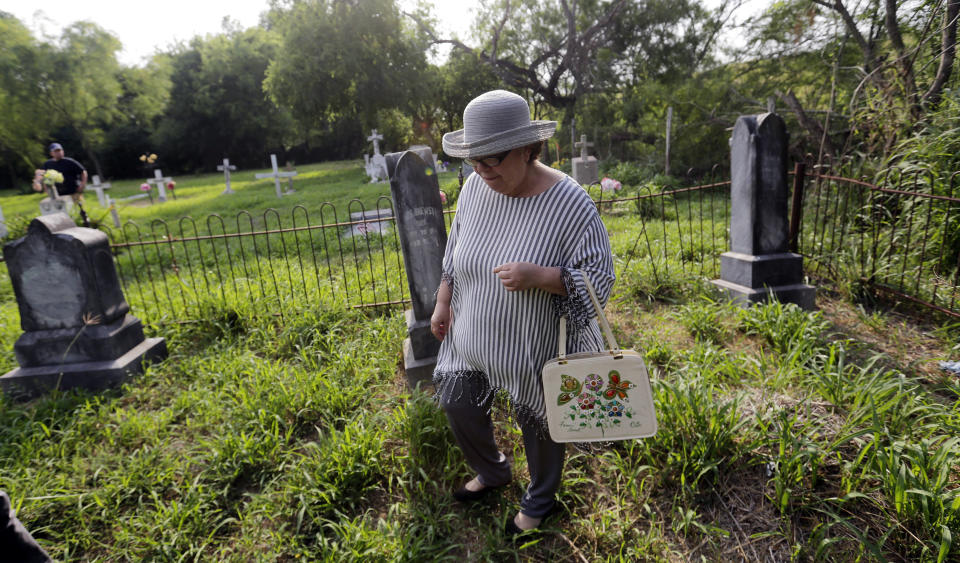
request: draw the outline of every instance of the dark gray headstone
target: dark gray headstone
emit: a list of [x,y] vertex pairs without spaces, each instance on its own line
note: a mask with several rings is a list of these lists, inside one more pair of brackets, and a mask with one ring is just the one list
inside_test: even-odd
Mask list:
[[436,303],[435,294],[441,280],[441,270],[447,239],[438,179],[433,167],[412,151],[386,154],[387,169],[390,179],[396,220],[413,308],[406,312],[409,338],[404,342],[405,367],[409,383],[414,386],[431,377],[440,343],[430,333],[430,320]]
[[65,213],[37,217],[31,222],[26,236],[4,246],[4,254],[19,309],[23,333],[14,345],[15,355],[21,367],[0,378],[0,387],[9,394],[29,397],[54,387],[65,389],[78,386],[95,389],[106,387],[140,371],[140,363],[145,355],[150,358],[163,357],[166,352],[163,338],[145,339],[140,320],[130,314],[119,281],[106,235],[102,231],[78,227]]
[[793,302],[806,309],[814,309],[815,288],[803,283],[802,256],[789,252],[788,186],[787,181],[787,154],[788,134],[783,120],[776,114],[768,113],[757,116],[741,116],[736,122],[731,140],[731,251],[721,255],[721,279],[712,281],[732,298],[745,305],[774,297],[783,302]]

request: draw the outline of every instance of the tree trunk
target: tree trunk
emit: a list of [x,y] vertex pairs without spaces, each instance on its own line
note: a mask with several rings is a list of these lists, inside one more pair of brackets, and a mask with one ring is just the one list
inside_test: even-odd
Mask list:
[[94,151],[88,148],[85,148],[85,152],[88,158],[93,162],[94,166],[95,173],[100,177],[102,181],[105,181],[106,177],[103,173],[99,159],[95,155]]
[[949,0],[946,8],[942,33],[940,64],[934,81],[922,98],[925,103],[932,106],[937,105],[940,101],[943,89],[950,78],[956,55],[956,48],[958,17],[960,17],[960,0]]

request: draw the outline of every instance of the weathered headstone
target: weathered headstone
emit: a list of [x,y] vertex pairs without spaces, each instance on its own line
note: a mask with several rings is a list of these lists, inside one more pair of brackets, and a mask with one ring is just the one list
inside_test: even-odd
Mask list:
[[292,177],[297,176],[297,172],[294,170],[281,172],[278,167],[277,158],[275,154],[271,154],[270,156],[272,172],[268,173],[261,173],[255,174],[256,179],[270,178],[274,179],[276,194],[279,199],[284,195],[281,190],[280,179],[283,178],[291,178],[290,189],[287,193],[292,192]]
[[731,250],[721,255],[721,278],[712,281],[731,298],[745,306],[773,297],[782,302],[795,303],[806,309],[814,309],[815,288],[803,283],[802,255],[789,252],[787,157],[788,135],[783,121],[777,114],[768,113],[757,116],[741,116],[736,122],[731,140]]
[[158,193],[158,201],[163,202],[167,201],[167,195],[166,186],[167,182],[173,181],[173,177],[164,177],[161,170],[158,168],[154,170],[154,178],[148,179],[147,184],[153,184],[156,186]]
[[93,188],[97,195],[98,202],[101,207],[107,207],[107,199],[104,190],[109,189],[112,185],[109,183],[102,183],[100,177],[97,175],[93,175],[90,187]]
[[44,187],[47,197],[40,201],[39,205],[41,216],[51,215],[61,213],[68,213],[72,208],[72,199],[68,196],[60,196],[55,185],[44,185]]
[[588,186],[599,182],[598,163],[596,157],[587,154],[588,148],[593,146],[593,143],[587,143],[587,135],[581,135],[581,141],[576,143],[575,146],[580,149],[580,157],[574,158],[572,162],[572,174],[574,179],[583,186]]
[[65,214],[36,217],[29,226],[27,235],[4,246],[4,255],[19,309],[23,333],[13,346],[20,367],[0,377],[0,388],[9,395],[28,398],[55,388],[66,389],[77,387],[100,389],[119,382],[142,371],[142,361],[166,356],[166,346],[163,338],[145,339],[140,320],[130,314],[119,281],[107,237],[102,231],[79,227]]
[[365,171],[371,179],[370,183],[380,182],[389,179],[386,160],[379,150],[379,141],[383,140],[383,136],[374,128],[367,140],[373,143],[374,155],[364,155],[365,159]]
[[353,212],[350,216],[352,224],[347,236],[351,236],[366,235],[370,233],[382,233],[390,230],[390,221],[386,220],[393,218],[393,213],[391,209],[383,208],[365,211]]
[[231,179],[230,172],[236,170],[236,165],[231,165],[228,158],[224,158],[221,165],[216,166],[218,171],[223,171],[224,173],[226,188],[221,194],[231,194],[235,193],[231,187]]
[[436,302],[435,293],[441,281],[442,261],[447,239],[438,179],[430,166],[414,151],[406,151],[386,155],[398,230],[413,308],[406,311],[408,336],[403,345],[405,370],[409,385],[414,386],[431,379],[440,343],[430,332],[430,321]]

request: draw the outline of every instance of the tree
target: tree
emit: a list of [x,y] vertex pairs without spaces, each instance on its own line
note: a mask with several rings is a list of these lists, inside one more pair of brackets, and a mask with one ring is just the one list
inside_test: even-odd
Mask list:
[[642,2],[623,0],[559,0],[559,4],[545,4],[536,0],[490,0],[482,4],[474,27],[483,44],[475,49],[459,40],[440,38],[424,18],[415,14],[409,14],[434,44],[448,44],[485,62],[508,87],[529,92],[554,107],[571,110],[579,98],[588,93],[613,91],[625,83],[693,71],[706,60],[718,28],[709,24],[713,16],[692,1],[649,0]]
[[157,126],[157,151],[166,161],[188,170],[210,170],[226,156],[239,165],[261,164],[266,149],[276,150],[291,145],[294,131],[290,115],[272,103],[264,92],[263,83],[268,65],[276,55],[279,39],[276,33],[257,27],[244,30],[230,29],[224,34],[206,38],[194,38],[188,46],[182,46],[164,58],[169,59],[171,88],[169,103]]
[[956,58],[956,34],[960,0],[903,2],[874,0],[851,5],[841,0],[789,0],[776,3],[752,22],[750,54],[761,74],[769,72],[770,61],[785,62],[798,72],[784,71],[775,90],[807,132],[810,143],[819,154],[838,156],[854,143],[862,143],[861,149],[868,153],[887,154],[901,136],[922,121],[924,115],[938,104],[953,75]]
[[52,125],[50,117],[40,102],[41,90],[39,76],[44,65],[42,49],[27,29],[12,15],[0,11],[0,164],[8,174],[3,184],[9,187],[27,182],[30,174],[42,160],[45,137]]
[[[323,131],[337,123],[355,121],[364,128],[375,127],[378,111],[392,109],[409,110],[413,101],[427,96],[425,74],[427,66],[425,56],[426,44],[407,29],[393,0],[294,0],[288,9],[274,7],[268,17],[271,27],[279,31],[283,39],[276,56],[268,68],[265,89],[277,104],[289,107],[294,117],[305,127]],[[353,142],[360,149],[358,130]]]
[[122,93],[122,87],[118,78],[120,67],[115,54],[122,47],[118,39],[95,24],[88,22],[77,22],[66,28],[61,35],[61,47],[46,45],[48,62],[39,73],[41,100],[59,124],[70,127],[81,141],[87,157],[93,162],[96,173],[104,176],[97,152],[102,148],[106,130],[120,120],[122,115],[118,110],[117,102]]

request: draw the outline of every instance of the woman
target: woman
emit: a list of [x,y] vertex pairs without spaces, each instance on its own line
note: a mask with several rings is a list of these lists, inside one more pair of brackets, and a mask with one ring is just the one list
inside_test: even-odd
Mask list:
[[443,261],[443,274],[431,323],[432,332],[442,342],[433,378],[439,399],[459,445],[476,476],[453,494],[461,502],[472,502],[512,480],[510,463],[496,446],[490,414],[493,394],[502,388],[508,392],[522,432],[531,480],[515,517],[507,522],[507,533],[512,536],[537,527],[554,506],[565,455],[564,445],[552,441],[546,431],[544,398],[540,377],[543,364],[557,354],[558,317],[567,315],[569,330],[567,346],[570,352],[603,349],[603,343],[583,280],[588,275],[602,302],[606,302],[615,279],[608,235],[590,197],[574,180],[538,161],[541,143],[555,133],[556,121],[531,121],[528,103],[517,95],[499,89],[472,99],[463,113],[464,129],[443,136],[444,153],[467,160],[475,169],[463,186]]

